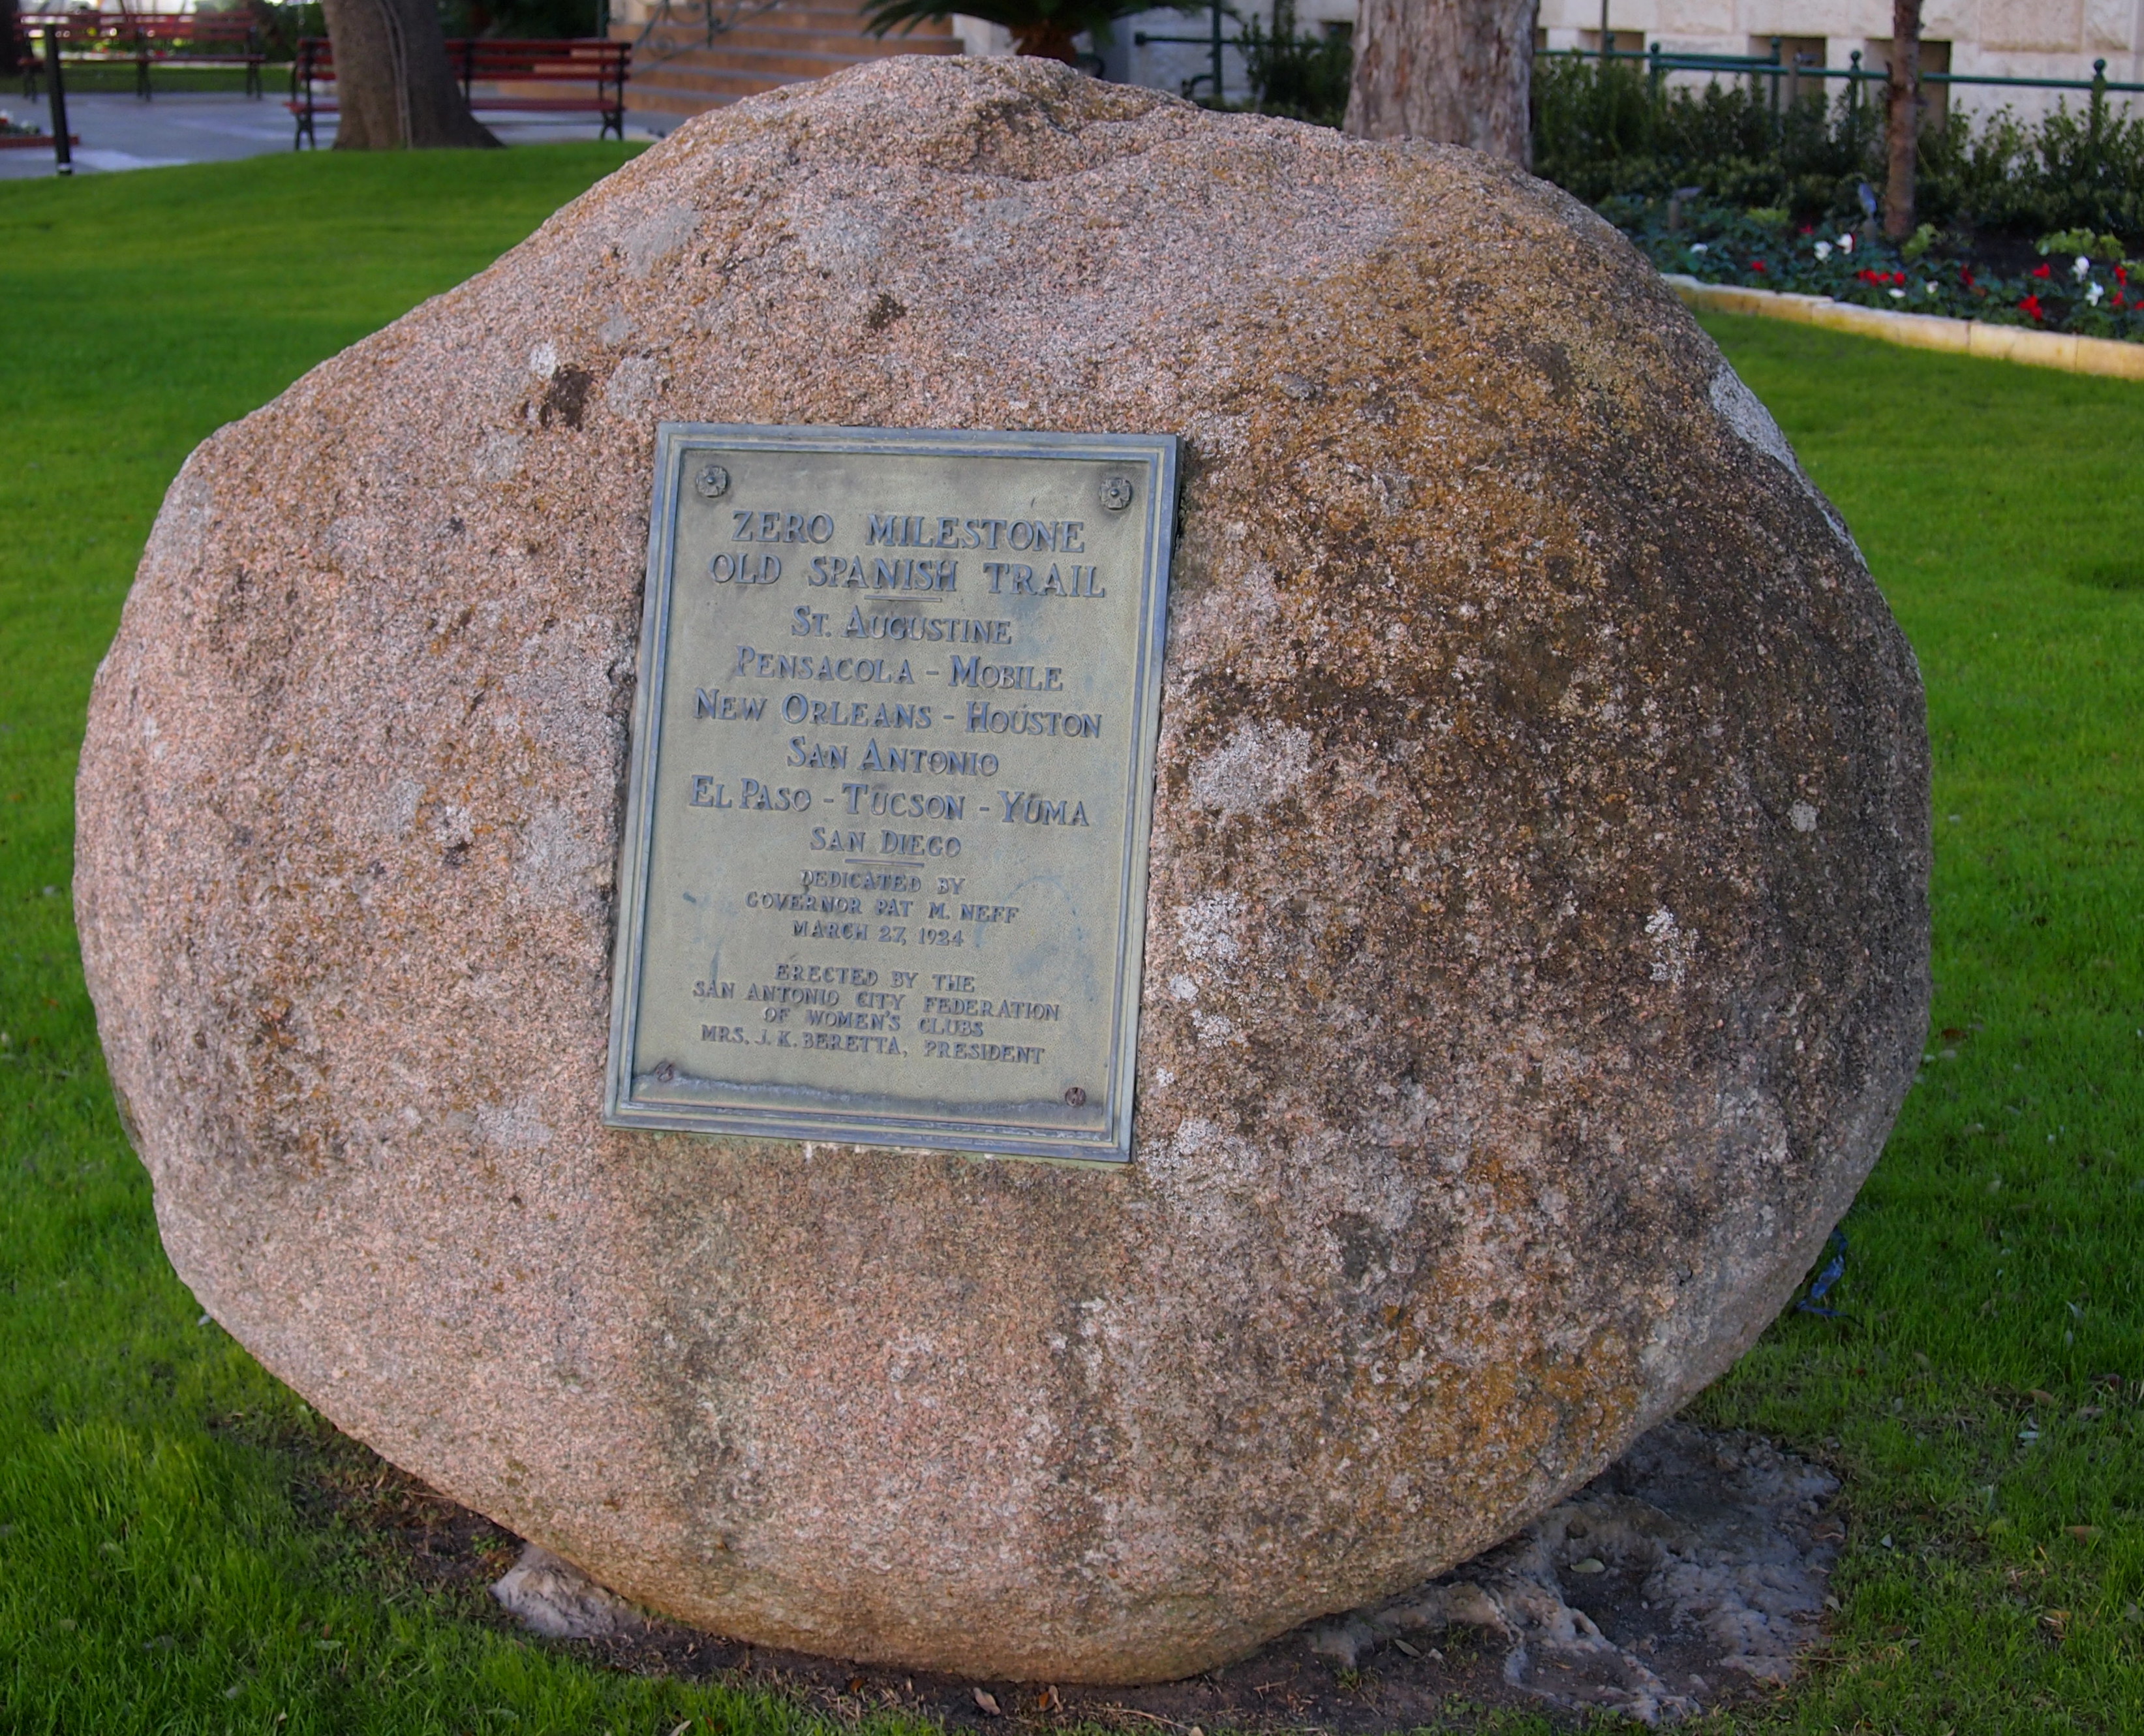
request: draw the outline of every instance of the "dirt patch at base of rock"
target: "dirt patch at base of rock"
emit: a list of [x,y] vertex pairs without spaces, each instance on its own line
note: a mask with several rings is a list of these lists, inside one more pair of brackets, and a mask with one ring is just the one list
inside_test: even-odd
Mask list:
[[693,1680],[720,1679],[798,1697],[844,1724],[877,1712],[899,1712],[975,1729],[1087,1724],[1127,1729],[1325,1729],[1358,1736],[1427,1727],[1460,1729],[1492,1708],[1615,1713],[1649,1724],[1671,1724],[1785,1684],[1823,1638],[1830,1573],[1846,1534],[1835,1476],[1759,1436],[1671,1421],[1652,1431],[1609,1471],[1507,1543],[1396,1600],[1286,1634],[1240,1663],[1180,1682],[1109,1690],[964,1679],[755,1647],[683,1627],[628,1605],[555,1556],[461,1509],[326,1427],[290,1442],[312,1511],[338,1514],[389,1570],[451,1596],[459,1614],[516,1625],[616,1670]]

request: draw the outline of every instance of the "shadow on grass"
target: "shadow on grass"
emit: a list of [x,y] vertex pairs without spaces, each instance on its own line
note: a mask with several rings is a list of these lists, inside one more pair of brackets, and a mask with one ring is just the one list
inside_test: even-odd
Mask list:
[[2144,554],[2087,563],[2073,568],[2069,576],[2077,583],[2101,590],[2123,593],[2144,592]]

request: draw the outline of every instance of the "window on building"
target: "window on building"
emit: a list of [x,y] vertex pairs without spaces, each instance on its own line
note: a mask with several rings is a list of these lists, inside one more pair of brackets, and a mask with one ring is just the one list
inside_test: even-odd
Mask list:
[[[1613,52],[1622,53],[1644,53],[1646,46],[1645,32],[1641,31],[1627,31],[1610,28],[1609,45]],[[1597,53],[1601,47],[1602,33],[1598,29],[1578,31],[1578,46],[1589,52]]]
[[1827,64],[1827,37],[1750,36],[1748,52],[1753,57],[1770,58],[1775,40],[1778,45],[1779,62],[1789,72],[1777,82],[1776,95],[1782,106],[1824,92],[1827,80],[1797,76],[1797,69],[1824,67]]

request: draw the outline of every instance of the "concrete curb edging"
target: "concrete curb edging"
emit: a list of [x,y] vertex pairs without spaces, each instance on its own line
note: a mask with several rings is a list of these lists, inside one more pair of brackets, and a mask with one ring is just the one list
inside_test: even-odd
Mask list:
[[1895,344],[2083,374],[2144,381],[2144,345],[1950,318],[1869,308],[1826,297],[1704,283],[1684,274],[1662,274],[1683,303],[1696,310],[1759,315],[1819,326]]

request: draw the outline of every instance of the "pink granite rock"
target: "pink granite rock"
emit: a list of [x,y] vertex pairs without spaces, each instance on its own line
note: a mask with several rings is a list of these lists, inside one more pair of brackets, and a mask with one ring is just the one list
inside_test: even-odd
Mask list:
[[[77,910],[110,1066],[177,1272],[239,1340],[338,1424],[435,1486],[661,1611],[760,1643],[995,1676],[1126,1682],[1197,1671],[1309,1617],[1372,1603],[1511,1533],[1725,1369],[1772,1318],[1874,1161],[1914,1068],[1927,1007],[1927,751],[1916,666],[1850,541],[1760,407],[1642,260],[1576,202],[1486,158],[1200,111],[1037,62],[889,60],[704,116],[574,203],[492,269],[337,357],[198,449],[171,488],[93,697],[80,784]],[[661,419],[1176,432],[1187,457],[1156,794],[1134,1163],[1118,1173],[928,1154],[620,1133],[601,1127],[613,903],[655,424]]]

